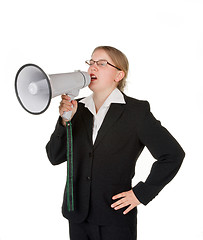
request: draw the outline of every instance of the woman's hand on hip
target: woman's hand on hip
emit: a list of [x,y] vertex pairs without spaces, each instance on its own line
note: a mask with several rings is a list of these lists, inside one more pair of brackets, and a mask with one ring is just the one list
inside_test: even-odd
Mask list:
[[127,214],[129,212],[134,208],[140,204],[140,202],[135,195],[133,191],[134,190],[130,190],[130,191],[123,192],[113,196],[112,199],[114,200],[119,199],[119,200],[115,202],[110,206],[116,210],[121,209],[121,208],[129,206],[123,213],[123,214]]

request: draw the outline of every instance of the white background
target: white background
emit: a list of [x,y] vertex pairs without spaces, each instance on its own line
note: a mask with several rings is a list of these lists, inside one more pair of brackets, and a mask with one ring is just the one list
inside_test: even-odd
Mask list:
[[[149,101],[153,113],[181,144],[187,154],[184,163],[175,179],[148,205],[138,207],[138,240],[154,239],[159,240],[192,240],[203,240],[203,202],[202,185],[203,181],[202,130],[203,112],[202,108],[203,96],[202,91],[203,67],[203,0],[154,0],[126,1],[60,0],[55,1],[49,0],[9,0],[0,2],[0,63],[1,85],[0,101],[1,119],[0,129],[1,141],[0,176],[0,240],[35,240],[54,239],[68,240],[68,221],[61,216],[61,207],[66,174],[66,164],[54,167],[48,161],[45,150],[45,146],[55,126],[58,115],[58,108],[60,97],[53,98],[49,108],[44,114],[36,116],[30,114],[22,109],[15,96],[14,81],[17,70],[25,63],[36,63],[48,73],[70,72],[78,69],[87,70],[84,61],[90,58],[93,49],[99,45],[111,45],[123,51],[128,57],[130,65],[129,83],[125,93],[132,97]],[[134,183],[145,179],[150,169],[153,159],[146,149],[138,161]],[[80,96],[86,96],[91,92],[87,89],[80,91]]]

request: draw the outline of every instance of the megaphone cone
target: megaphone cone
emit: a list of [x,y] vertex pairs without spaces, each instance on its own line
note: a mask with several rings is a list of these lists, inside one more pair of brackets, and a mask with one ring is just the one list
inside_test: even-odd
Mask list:
[[[90,84],[90,77],[87,72],[77,71],[70,73],[64,73],[48,75],[38,66],[34,64],[24,64],[18,71],[16,75],[15,82],[15,91],[18,99],[22,107],[28,112],[32,114],[40,114],[46,111],[51,101],[51,98],[65,93],[69,95],[72,99],[78,95],[80,89],[85,87]],[[72,113],[70,112],[64,114],[63,118],[69,119]]]

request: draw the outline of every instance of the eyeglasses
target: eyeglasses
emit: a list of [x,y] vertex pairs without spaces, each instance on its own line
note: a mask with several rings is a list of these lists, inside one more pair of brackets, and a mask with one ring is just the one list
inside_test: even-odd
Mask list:
[[121,69],[113,65],[106,60],[100,59],[102,60],[95,61],[91,59],[92,60],[88,60],[84,62],[90,66],[94,65],[96,62],[97,66],[101,67],[105,67],[107,64],[121,71]]

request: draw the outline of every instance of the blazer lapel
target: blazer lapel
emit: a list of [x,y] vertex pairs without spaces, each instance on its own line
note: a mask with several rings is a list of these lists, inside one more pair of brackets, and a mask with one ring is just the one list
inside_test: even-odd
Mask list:
[[112,126],[120,117],[122,114],[125,108],[125,105],[127,104],[122,104],[112,103],[107,113],[99,130],[94,144],[94,148],[96,148],[105,135],[105,134],[109,133]]

